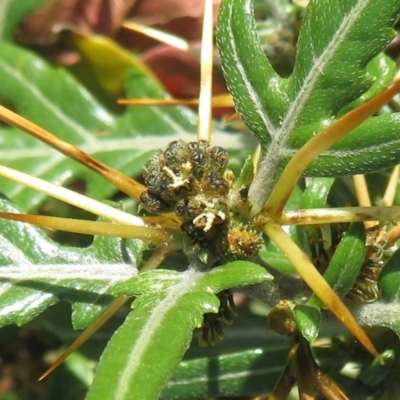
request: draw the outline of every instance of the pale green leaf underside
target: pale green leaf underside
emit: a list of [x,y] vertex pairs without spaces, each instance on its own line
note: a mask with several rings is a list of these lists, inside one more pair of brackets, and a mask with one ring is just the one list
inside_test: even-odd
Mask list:
[[[73,323],[76,328],[83,328],[93,320],[110,301],[111,296],[104,296],[112,286],[118,282],[122,282],[134,276],[138,269],[131,263],[136,260],[125,260],[122,252],[123,242],[118,238],[96,238],[91,246],[84,248],[78,248],[62,246],[52,241],[39,229],[31,225],[0,219],[0,227],[2,234],[0,241],[0,326],[13,323],[23,325],[50,306],[62,300],[73,303],[74,316]],[[6,200],[0,199],[0,210],[8,212],[19,212]]]

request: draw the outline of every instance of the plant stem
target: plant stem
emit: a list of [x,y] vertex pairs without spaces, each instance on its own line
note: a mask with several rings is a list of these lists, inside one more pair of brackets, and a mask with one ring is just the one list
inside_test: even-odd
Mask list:
[[32,224],[37,226],[69,232],[93,235],[118,237],[127,238],[133,238],[148,241],[154,244],[163,244],[168,243],[168,247],[172,248],[179,247],[174,245],[179,243],[180,231],[169,229],[170,233],[163,229],[149,226],[136,226],[125,224],[117,224],[108,222],[94,221],[90,221],[77,219],[37,215],[19,214],[0,212],[0,218]]
[[273,221],[268,221],[265,225],[264,231],[275,243],[285,256],[293,265],[299,274],[309,287],[332,312],[349,330],[373,356],[379,358],[379,354],[370,340],[362,328],[343,302],[328,284],[308,258],[286,232],[282,228],[280,225]]
[[0,165],[0,175],[6,178],[22,184],[25,186],[72,205],[94,214],[108,219],[112,221],[127,224],[131,224],[137,226],[145,226],[146,224],[141,218],[110,206],[65,188],[53,184],[41,179],[13,169]]
[[211,112],[212,84],[213,56],[213,0],[204,0],[204,10],[202,36],[201,54],[200,58],[201,64],[200,91],[199,96],[198,119],[198,132],[197,136],[198,140],[204,140],[211,141],[212,116]]
[[291,211],[283,211],[282,216],[276,220],[283,225],[315,225],[337,223],[344,223],[370,221],[386,221],[400,218],[400,206],[385,207],[379,206],[374,207],[347,207],[318,209],[307,209]]

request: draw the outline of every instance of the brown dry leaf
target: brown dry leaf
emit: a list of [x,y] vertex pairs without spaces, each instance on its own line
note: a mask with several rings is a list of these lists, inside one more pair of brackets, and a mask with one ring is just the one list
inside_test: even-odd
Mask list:
[[[154,0],[138,0],[128,17],[133,19],[138,22],[148,25],[157,26],[161,29],[177,34],[190,40],[195,40],[201,37],[202,20],[204,8],[204,0],[168,0],[164,1]],[[214,24],[216,21],[217,13],[221,0],[214,0]]]
[[[23,42],[47,44],[53,42],[62,27],[71,27],[84,34],[99,33],[112,36],[116,34],[125,19],[131,18],[144,24],[162,26],[162,29],[181,35],[191,40],[198,39],[201,33],[201,25],[204,6],[204,0],[117,0],[50,0],[28,17],[18,33],[18,38]],[[216,16],[220,0],[214,0]]]
[[88,34],[93,32],[100,33],[107,35],[113,35],[120,27],[123,21],[137,0],[50,0],[37,10],[27,18],[18,33],[19,40],[30,43],[40,43],[45,44],[52,43],[55,39],[60,29],[64,27],[72,27],[80,32]]
[[[193,98],[198,97],[200,80],[200,66],[198,54],[190,52],[186,52],[166,45],[160,45],[151,48],[142,55],[141,59],[157,76],[169,93],[177,98]],[[213,72],[213,93],[214,95],[226,92],[226,86],[221,71],[218,67],[214,67]]]

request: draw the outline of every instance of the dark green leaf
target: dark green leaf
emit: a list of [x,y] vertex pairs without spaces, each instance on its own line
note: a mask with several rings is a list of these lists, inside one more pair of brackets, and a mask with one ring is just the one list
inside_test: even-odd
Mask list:
[[360,374],[359,379],[366,385],[373,387],[379,384],[387,377],[395,359],[395,354],[394,350],[385,350],[381,355],[383,361],[383,365],[378,359],[374,359]]
[[297,128],[320,121],[322,127],[330,118],[334,118],[342,107],[354,100],[370,88],[374,78],[366,71],[367,64],[384,49],[394,35],[393,24],[400,11],[400,4],[394,0],[384,1],[368,0],[351,0],[338,4],[336,0],[311,1],[305,16],[298,43],[298,49],[294,71],[289,79],[288,92],[291,102],[290,108],[283,123],[284,128],[293,127]]
[[379,287],[380,294],[383,301],[389,303],[400,303],[400,249],[397,249],[394,253],[389,259],[386,263],[379,277],[378,283]]
[[[251,262],[245,261],[235,261],[212,269],[203,276],[199,281],[203,279],[203,285],[213,292],[217,293],[225,289],[239,287],[239,286],[256,284],[262,281],[272,280],[272,276],[262,267]],[[152,293],[155,291],[168,292],[171,286],[179,283],[183,279],[180,272],[159,269],[157,270],[145,272],[125,282],[117,284],[110,292],[115,295],[122,295],[137,296],[146,293]]]
[[371,118],[364,123],[331,149],[327,151],[313,161],[310,165],[306,173],[310,175],[320,175],[331,176],[348,175],[371,172],[390,167],[400,162],[400,141],[398,133],[398,125],[400,121],[400,115],[396,113]]
[[[330,178],[315,178],[307,180],[307,186],[303,189],[299,184],[295,187],[284,209],[291,210],[313,208],[320,208],[325,207],[328,195],[334,179]],[[286,227],[286,230],[305,252],[311,257],[316,256],[311,251],[311,245],[316,245],[320,243],[325,244],[328,237],[330,241],[330,227],[326,225],[324,226],[315,225],[305,226],[292,226]],[[287,272],[295,272],[294,268],[290,264],[273,242],[268,242],[267,251],[262,251],[261,255],[264,260],[273,266]]]
[[217,42],[221,57],[222,66],[229,90],[234,99],[236,108],[259,141],[265,145],[270,142],[270,136],[274,133],[281,122],[281,115],[288,106],[286,95],[281,88],[282,81],[272,68],[261,47],[255,26],[253,12],[253,1],[245,0],[224,0],[221,5],[219,13],[219,21],[217,31]]
[[[307,141],[337,118],[341,109],[362,96],[368,97],[384,87],[383,81],[389,82],[393,69],[388,67],[389,63],[380,64],[383,58],[379,55],[394,36],[393,25],[400,12],[400,3],[395,0],[353,0],[338,4],[335,0],[314,1],[309,3],[299,38],[295,67],[292,75],[286,80],[277,77],[263,55],[254,28],[252,0],[224,0],[220,17],[220,25],[217,34],[226,79],[237,108],[243,119],[260,142],[264,151],[258,173],[248,193],[256,207],[261,208],[265,203],[280,172],[288,161]],[[382,133],[366,139],[360,130],[351,139],[324,153],[312,165],[306,173],[313,176],[333,176],[366,172],[394,165],[400,160],[400,146],[391,131],[396,124],[387,120]],[[384,72],[384,78],[372,88],[379,66]],[[375,123],[382,126],[382,119]]]
[[331,178],[315,178],[309,180],[303,194],[298,207],[306,209],[311,208],[321,208],[326,207],[327,200],[329,192],[335,180]]
[[321,312],[319,308],[305,305],[296,305],[294,309],[294,318],[299,329],[302,335],[312,344],[318,336],[320,328],[321,320]]
[[[339,296],[343,298],[346,294],[354,284],[358,276],[364,260],[365,252],[365,243],[366,237],[364,225],[361,222],[352,224],[339,244],[331,260],[327,269],[323,275],[326,280]],[[314,294],[307,304],[321,307],[325,307]]]
[[366,92],[357,99],[346,106],[341,110],[338,116],[341,116],[367,101],[374,96],[378,94],[384,90],[392,83],[393,77],[396,72],[396,65],[394,61],[389,57],[385,54],[382,53],[377,56],[368,63],[367,68],[367,73],[373,77],[374,81],[372,85],[367,92]]
[[225,355],[213,358],[204,358],[181,362],[170,381],[165,387],[161,395],[161,399],[179,399],[186,400],[222,396],[254,396],[260,393],[267,393],[272,390],[280,374],[286,363],[287,350],[284,346],[265,349],[257,349]]

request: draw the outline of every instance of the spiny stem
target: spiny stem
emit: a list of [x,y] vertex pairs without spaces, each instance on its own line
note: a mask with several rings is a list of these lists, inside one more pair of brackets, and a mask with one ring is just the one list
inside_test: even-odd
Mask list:
[[131,21],[126,21],[121,25],[125,28],[137,32],[141,33],[146,36],[154,39],[160,42],[183,51],[190,51],[190,44],[185,40],[175,35],[141,24]]
[[379,354],[370,340],[346,306],[321,275],[305,254],[300,249],[287,233],[284,231],[280,225],[273,221],[269,221],[265,225],[264,231],[278,247],[295,268],[301,277],[320,299],[331,311],[349,330],[374,357],[379,358]]
[[6,178],[22,184],[27,187],[28,187],[69,204],[75,206],[99,216],[106,218],[112,221],[127,224],[131,224],[137,226],[145,226],[146,224],[141,218],[117,209],[68,189],[52,184],[46,181],[13,169],[11,168],[0,165],[0,175]]
[[[139,99],[119,99],[117,103],[121,105],[142,106],[173,106],[184,105],[195,106],[199,105],[199,98],[187,99],[153,99],[149,98],[147,99],[141,98]],[[211,101],[212,107],[225,108],[233,108],[234,104],[232,98],[229,94],[220,94],[212,97]]]
[[76,350],[80,347],[110,319],[130,298],[126,296],[119,296],[113,300],[110,304],[95,321],[86,328],[78,337],[58,358],[44,374],[42,374],[38,380],[40,381],[44,379],[60,365],[61,365],[66,358]]
[[117,237],[132,238],[148,241],[154,244],[167,243],[170,249],[178,247],[180,231],[172,233],[160,228],[145,226],[147,227],[96,221],[90,221],[77,219],[35,215],[0,212],[0,218],[32,224],[36,226],[64,231],[68,232],[92,235]]
[[171,253],[173,249],[172,250],[171,246],[165,245],[164,246],[160,245],[153,253],[150,258],[146,261],[145,265],[142,267],[140,271],[141,273],[147,271],[157,268],[166,257]]
[[319,393],[325,396],[325,398],[333,400],[349,400],[347,396],[342,391],[329,377],[321,371],[315,361],[308,341],[303,336],[299,335],[298,337],[299,347],[298,346],[296,361],[298,374],[302,377],[298,379],[299,383],[299,391],[300,395],[304,395],[310,393],[310,390],[304,391],[304,393],[300,391],[300,380],[304,383],[311,381],[312,385],[311,389],[317,387]]
[[347,207],[318,209],[307,209],[291,211],[283,211],[282,216],[275,221],[282,225],[308,225],[357,222],[370,221],[382,221],[396,219],[400,218],[400,206],[384,207],[377,206],[375,207]]
[[371,202],[366,182],[365,177],[364,175],[353,175],[353,180],[356,192],[358,203],[360,207],[369,207],[371,206]]
[[398,166],[395,166],[392,172],[388,183],[382,200],[382,205],[385,206],[392,206],[396,195],[398,183],[399,174],[400,170],[400,165],[396,165]]
[[368,101],[361,106],[348,113],[333,123],[306,143],[293,157],[287,165],[279,179],[267,204],[260,213],[268,214],[270,217],[275,218],[281,213],[292,191],[300,177],[311,162],[319,155],[323,152],[328,149],[358,126],[377,111],[391,99],[396,94],[400,92],[400,82],[396,82],[386,90]]
[[120,99],[116,102],[120,105],[139,106],[169,106],[186,105],[197,106],[199,103],[199,99],[153,99],[149,98],[147,99],[141,98],[139,99]]
[[117,188],[132,198],[139,199],[141,192],[145,190],[145,187],[119,171],[108,166],[96,160],[78,148],[64,141],[47,131],[26,119],[0,105],[0,119],[11,125],[20,129],[56,149],[65,155],[91,169],[103,177]]
[[386,246],[389,247],[393,245],[400,237],[400,225],[397,225],[388,232],[386,240],[387,240]]
[[211,140],[212,120],[211,104],[212,92],[212,81],[213,59],[213,0],[205,0],[204,4],[203,27],[202,31],[201,60],[201,67],[200,88],[198,114],[198,140]]
[[[294,372],[289,364],[287,364],[273,390],[268,396],[268,400],[283,400],[287,398],[289,394],[296,382],[296,378]],[[260,397],[253,400],[259,400],[264,399],[264,397]],[[289,354],[292,354],[292,349]]]
[[[359,206],[362,207],[370,207],[372,203],[370,198],[368,189],[365,177],[365,175],[358,174],[353,176],[353,181],[354,185]],[[364,225],[366,229],[372,228],[378,224],[378,221],[364,221]]]

